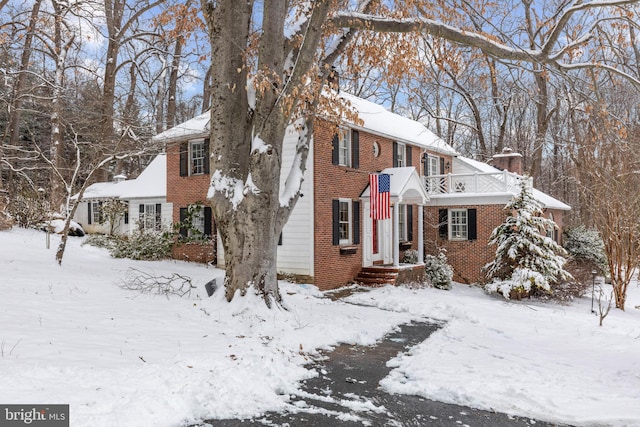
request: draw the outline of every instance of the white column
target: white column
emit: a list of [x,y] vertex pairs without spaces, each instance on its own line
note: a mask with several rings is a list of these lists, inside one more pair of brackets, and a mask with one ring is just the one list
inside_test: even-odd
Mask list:
[[419,263],[424,263],[424,230],[423,232],[424,224],[423,225],[424,205],[418,205],[418,257]]
[[393,265],[398,268],[399,265],[399,214],[398,216],[399,206],[397,202],[393,205],[393,249],[392,247],[393,253]]

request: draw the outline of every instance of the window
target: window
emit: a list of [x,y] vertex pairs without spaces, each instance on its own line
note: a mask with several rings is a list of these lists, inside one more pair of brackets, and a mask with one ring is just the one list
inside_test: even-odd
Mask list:
[[208,157],[209,149],[209,139],[199,139],[180,144],[180,176],[186,176],[208,174],[209,172],[209,161]]
[[333,245],[348,245],[360,243],[360,202],[354,201],[350,199],[335,199],[332,201],[333,227]]
[[192,141],[190,144],[191,173],[191,175],[202,174],[204,173],[204,162],[205,158],[204,147],[204,139],[199,141]]
[[197,240],[204,238],[212,238],[212,207],[195,204],[185,208],[180,208],[179,212],[180,218],[180,234],[183,238],[187,238]]
[[341,244],[347,244],[351,242],[351,202],[349,199],[348,201],[340,200],[339,203],[339,236]]
[[439,239],[456,241],[477,240],[477,209],[440,209],[438,217]]
[[334,136],[332,144],[333,148],[332,161],[333,164],[343,166],[355,168],[359,168],[359,132],[356,130],[343,128],[339,128],[337,133]]
[[438,175],[440,171],[439,170],[439,158],[435,156],[428,155],[427,158],[425,175],[427,176],[431,176]]
[[398,222],[399,228],[398,233],[400,241],[407,241],[407,219],[406,221],[407,205],[398,205]]
[[161,204],[139,204],[139,227],[141,230],[154,231],[161,231]]
[[346,130],[341,128],[339,131],[339,143],[338,147],[339,153],[339,165],[347,166],[351,166],[351,142],[350,133]]
[[395,145],[395,149],[396,163],[395,167],[401,167],[406,166],[406,148],[405,144],[400,143],[396,143]]
[[455,210],[451,209],[450,212],[450,230],[449,234],[451,240],[468,240],[468,223],[467,210]]
[[101,208],[102,202],[100,201],[91,201],[90,203],[90,207],[89,214],[90,218],[89,223],[98,224],[102,222],[102,215]]

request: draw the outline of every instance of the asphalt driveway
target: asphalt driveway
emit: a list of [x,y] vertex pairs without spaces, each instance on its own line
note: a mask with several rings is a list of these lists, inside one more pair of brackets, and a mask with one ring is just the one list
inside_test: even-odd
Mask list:
[[398,354],[427,339],[430,334],[440,327],[435,323],[424,322],[402,325],[399,330],[387,336],[375,346],[340,345],[313,363],[311,367],[317,370],[319,375],[303,383],[298,395],[292,397],[292,410],[284,413],[269,413],[250,420],[210,420],[196,425],[219,427],[244,426],[340,426],[397,426],[516,427],[525,426],[545,427],[560,426],[526,418],[516,417],[433,401],[415,396],[390,394],[380,389],[378,384],[391,370],[385,363]]

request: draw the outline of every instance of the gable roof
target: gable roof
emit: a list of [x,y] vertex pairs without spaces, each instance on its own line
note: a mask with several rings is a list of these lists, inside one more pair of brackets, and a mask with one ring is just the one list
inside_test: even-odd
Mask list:
[[210,112],[208,111],[169,129],[153,137],[151,141],[167,143],[188,139],[208,137],[210,130]]
[[[137,178],[118,182],[101,182],[90,185],[85,191],[83,197],[85,199],[108,198],[130,199],[139,198],[166,198],[166,154],[160,154],[151,162]],[[77,199],[77,194],[72,198]]]
[[[396,167],[394,168],[385,168],[380,174],[390,174],[390,200],[395,203],[425,205],[430,198],[426,192],[423,181],[420,178],[415,167]],[[370,196],[370,185],[368,184],[360,196],[363,199],[368,199]]]
[[[532,187],[532,195],[538,202],[542,204],[543,208],[547,208],[561,210],[571,210],[570,206],[539,190]],[[469,168],[481,173],[501,173],[502,171],[486,163],[460,156],[454,158],[454,162],[460,162],[467,170]],[[512,191],[511,193],[515,195],[516,193]]]
[[344,92],[340,92],[340,98],[347,100],[356,110],[360,119],[365,123],[361,126],[354,126],[357,128],[381,135],[390,139],[419,146],[423,148],[428,148],[434,151],[450,155],[458,155],[457,151],[425,126],[419,122],[389,111],[381,105],[375,103]]
[[[450,155],[458,154],[452,147],[420,123],[416,121],[391,112],[382,106],[372,102],[344,92],[340,92],[339,97],[349,102],[358,113],[359,118],[363,121],[364,125],[354,125],[355,128],[383,136],[390,139],[430,149],[437,152]],[[209,135],[210,127],[210,113],[206,112],[153,137],[152,141],[167,143],[196,138],[201,138]]]

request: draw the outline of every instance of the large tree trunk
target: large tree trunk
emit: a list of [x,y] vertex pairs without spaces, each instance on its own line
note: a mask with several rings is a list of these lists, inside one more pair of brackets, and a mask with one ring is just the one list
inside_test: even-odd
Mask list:
[[[248,80],[247,52],[251,31],[250,21],[253,13],[253,1],[239,2],[233,0],[211,1],[203,0],[203,11],[208,26],[213,58],[211,73],[211,130],[210,145],[211,185],[208,196],[224,247],[226,268],[225,285],[227,299],[231,300],[238,291],[243,296],[252,286],[270,306],[280,301],[277,279],[277,239],[299,196],[301,179],[294,179],[286,185],[293,190],[287,200],[280,201],[280,181],[284,135],[299,101],[300,83],[307,81],[330,4],[330,0],[324,0],[314,3],[304,40],[291,54],[298,56],[293,69],[285,68],[287,44],[284,28],[287,12],[287,1],[265,0],[260,43],[258,49],[258,74],[253,81]],[[311,122],[307,122],[300,130],[295,167],[303,173],[308,152]],[[255,86],[255,96],[251,95]]]

